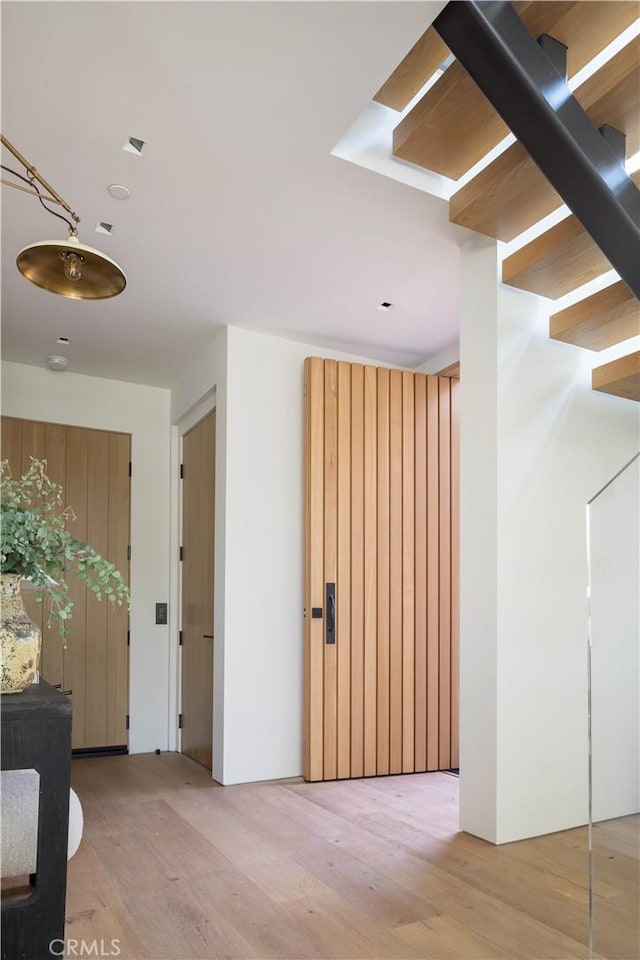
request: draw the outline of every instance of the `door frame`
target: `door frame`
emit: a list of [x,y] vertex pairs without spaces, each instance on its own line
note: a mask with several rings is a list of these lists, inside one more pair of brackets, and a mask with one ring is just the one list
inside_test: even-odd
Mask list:
[[[183,461],[183,437],[196,425],[217,408],[217,392],[214,384],[172,427],[171,476],[171,501],[174,505],[171,527],[170,547],[172,560],[171,567],[171,602],[176,613],[172,619],[174,626],[170,643],[169,675],[170,679],[169,691],[168,734],[169,749],[182,754],[182,736],[177,722],[182,708],[182,664],[179,640],[182,627],[182,575],[179,551],[182,540],[183,491],[180,475],[180,467]],[[219,605],[216,590],[217,585],[219,529],[218,520],[219,485],[219,432],[216,428],[215,507],[214,621],[214,635],[221,640],[214,640],[213,737],[213,761],[212,778],[222,782],[223,758],[222,713],[224,673],[222,668],[223,644],[222,632],[217,626]]]

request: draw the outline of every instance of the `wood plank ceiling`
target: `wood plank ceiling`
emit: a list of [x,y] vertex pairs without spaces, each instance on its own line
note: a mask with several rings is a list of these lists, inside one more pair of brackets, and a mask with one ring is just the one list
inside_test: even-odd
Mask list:
[[[393,156],[457,181],[501,141],[509,131],[495,110],[458,61],[452,62],[396,126],[393,137]],[[508,243],[561,206],[563,201],[517,140],[452,195],[450,202],[450,221]],[[502,283],[554,300],[609,272],[611,265],[572,213],[503,260]],[[587,0],[552,2],[514,2],[513,6],[535,38],[547,33],[567,47],[567,78],[571,78],[639,18],[639,2]],[[575,90],[574,95],[597,128],[607,123],[626,135],[626,159],[640,151],[640,37],[635,36]],[[640,333],[640,308],[637,300],[621,280],[550,316],[550,337],[591,350],[602,350]],[[401,112],[451,54],[433,27],[428,29],[373,98],[378,102]],[[612,370],[610,363],[594,372],[593,388],[640,401],[639,379],[632,355]],[[640,187],[640,173],[632,177]]]

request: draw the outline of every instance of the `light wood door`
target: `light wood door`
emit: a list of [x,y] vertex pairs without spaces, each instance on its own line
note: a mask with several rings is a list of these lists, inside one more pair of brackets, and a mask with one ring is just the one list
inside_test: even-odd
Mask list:
[[213,702],[213,661],[215,486],[215,452],[216,418],[215,409],[183,437],[182,573],[182,616],[181,751],[208,769],[212,768]]
[[323,780],[453,768],[458,767],[458,380],[309,357],[305,364],[306,445],[305,644],[305,779]]
[[[13,474],[19,476],[29,468],[30,457],[47,460],[47,474],[64,488],[64,503],[72,508],[75,516],[67,525],[74,536],[89,543],[116,566],[129,579],[131,437],[126,434],[6,417],[2,417],[2,458],[8,460]],[[57,631],[46,627],[46,605],[36,602],[35,592],[25,590],[25,600],[30,616],[44,630],[40,670],[44,679],[69,691],[73,702],[73,722],[72,743],[74,749],[125,748],[128,742],[129,622],[127,608],[99,601],[74,577],[68,580],[74,608],[70,623],[67,649],[63,650]]]

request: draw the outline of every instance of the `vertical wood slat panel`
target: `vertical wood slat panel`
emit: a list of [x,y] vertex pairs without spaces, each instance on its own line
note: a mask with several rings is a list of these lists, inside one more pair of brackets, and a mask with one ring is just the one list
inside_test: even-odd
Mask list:
[[382,775],[389,773],[390,728],[389,687],[390,678],[389,595],[390,572],[389,567],[389,524],[390,512],[389,489],[389,371],[380,367],[377,372],[377,581],[377,751],[377,774]]
[[[335,564],[324,556],[321,602],[324,606],[324,581],[336,580],[337,611],[336,678],[323,653],[324,747],[323,779],[445,768],[457,762],[457,517],[450,516],[457,508],[457,396],[449,379],[319,360],[324,387],[322,418],[322,448],[324,467],[322,494],[328,515],[322,518],[324,552],[335,553]],[[333,742],[335,730],[336,750],[326,747],[327,734]],[[335,723],[325,712],[335,710]]]
[[439,765],[439,737],[438,733],[439,715],[439,470],[438,466],[439,448],[439,394],[438,377],[428,375],[427,380],[427,770],[437,770]]
[[391,369],[389,406],[390,412],[390,438],[389,447],[390,469],[389,573],[390,591],[390,652],[389,656],[390,690],[389,708],[390,714],[390,773],[401,773],[403,765],[403,686],[402,682],[403,650],[402,616],[403,612],[402,540],[403,524],[402,483],[403,458],[402,443],[402,372]]
[[15,478],[19,478],[22,473],[22,429],[23,421],[15,418],[2,416],[1,421],[0,446],[0,459],[8,461],[10,473]]
[[426,377],[421,374],[415,374],[415,413],[414,417],[415,433],[415,577],[414,582],[415,614],[415,772],[427,770],[427,421],[426,398]]
[[415,562],[415,479],[414,374],[406,370],[402,375],[402,554],[402,601],[403,605],[402,620],[402,670],[403,698],[402,723],[403,733],[402,772],[412,772],[414,768],[415,702],[415,584],[414,580]]
[[[107,615],[107,745],[127,745],[126,715],[128,711],[128,690],[129,682],[127,641],[128,615],[127,606],[106,602]],[[108,541],[108,556],[129,583],[129,563],[127,550],[130,540],[130,485],[129,468],[131,439],[129,435],[111,433],[109,437],[109,466],[108,489],[109,518]]]
[[[76,578],[69,578],[69,595],[74,605],[73,617],[69,625],[69,640],[64,656],[64,688],[72,691],[73,709],[72,734],[72,747],[83,747],[87,744],[86,697],[86,660],[92,639],[87,634],[87,591]],[[65,500],[73,509],[76,519],[67,521],[67,529],[78,539],[87,541],[88,438],[91,431],[80,428],[68,428],[66,441]]]
[[[327,360],[324,364],[324,567],[324,583],[337,583],[337,508],[338,486],[337,458],[338,428],[337,361]],[[337,778],[337,644],[323,643],[324,655],[324,780]],[[336,619],[336,638],[339,633],[339,626]],[[325,624],[329,612],[325,609]]]
[[351,368],[351,409],[352,413],[351,436],[351,613],[351,777],[363,776],[364,764],[364,527],[364,367],[353,364]]
[[439,595],[439,676],[440,680],[439,689],[440,708],[439,715],[439,769],[448,769],[451,765],[451,557],[451,485],[450,452],[451,433],[450,426],[450,388],[451,380],[447,378],[439,378],[439,512],[440,516],[439,531],[440,580]]
[[[45,424],[38,421],[22,420],[22,428],[21,463],[17,476],[20,476],[28,471],[32,458],[41,460],[45,458],[46,451],[45,438]],[[42,603],[37,601],[37,592],[23,581],[22,593],[25,609],[31,619],[41,631],[42,642],[41,651],[41,665],[43,661],[43,649],[51,643],[59,645],[59,637],[55,629],[48,630],[47,626],[48,616],[46,602]]]
[[338,738],[337,749],[337,778],[349,778],[351,774],[351,370],[348,362],[340,361],[338,365],[338,526],[336,599],[337,617],[337,722]]
[[459,495],[460,481],[459,417],[460,389],[460,381],[452,378],[451,385],[451,767],[459,768],[459,574],[460,552]]
[[305,624],[305,657],[304,674],[306,707],[305,720],[304,768],[306,779],[314,781],[323,779],[323,675],[324,619],[312,619],[312,607],[324,607],[323,554],[324,502],[324,384],[323,361],[317,358],[310,358],[305,361],[306,401],[306,484],[307,538],[305,546],[306,555]]
[[[105,682],[108,666],[108,639],[107,606],[89,593],[87,600],[86,706],[87,739],[90,743],[107,744],[107,688]],[[109,516],[103,505],[108,504],[109,460],[109,435],[98,431],[89,431],[88,440],[87,542],[103,556],[108,555],[109,543]]]
[[377,771],[377,556],[377,386],[376,367],[365,365],[364,372],[364,776],[374,776]]
[[[49,630],[46,626],[47,619],[45,605],[39,604],[44,626],[42,638],[41,673],[44,679],[51,684],[64,684],[64,651],[55,623]],[[44,453],[47,463],[47,473],[52,481],[62,486],[66,493],[66,439],[67,429],[64,425],[52,424],[45,424],[45,436]]]

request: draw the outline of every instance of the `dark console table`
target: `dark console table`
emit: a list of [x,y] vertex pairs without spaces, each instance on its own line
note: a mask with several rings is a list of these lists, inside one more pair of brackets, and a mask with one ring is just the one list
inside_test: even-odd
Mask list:
[[62,951],[63,942],[55,942],[53,954],[49,948],[52,941],[62,941],[64,936],[69,810],[72,705],[69,699],[44,681],[30,686],[22,694],[0,696],[2,770],[34,769],[40,773],[40,786],[37,849],[37,870],[30,895],[24,899],[3,901],[1,910],[2,932],[1,960],[49,960]]

